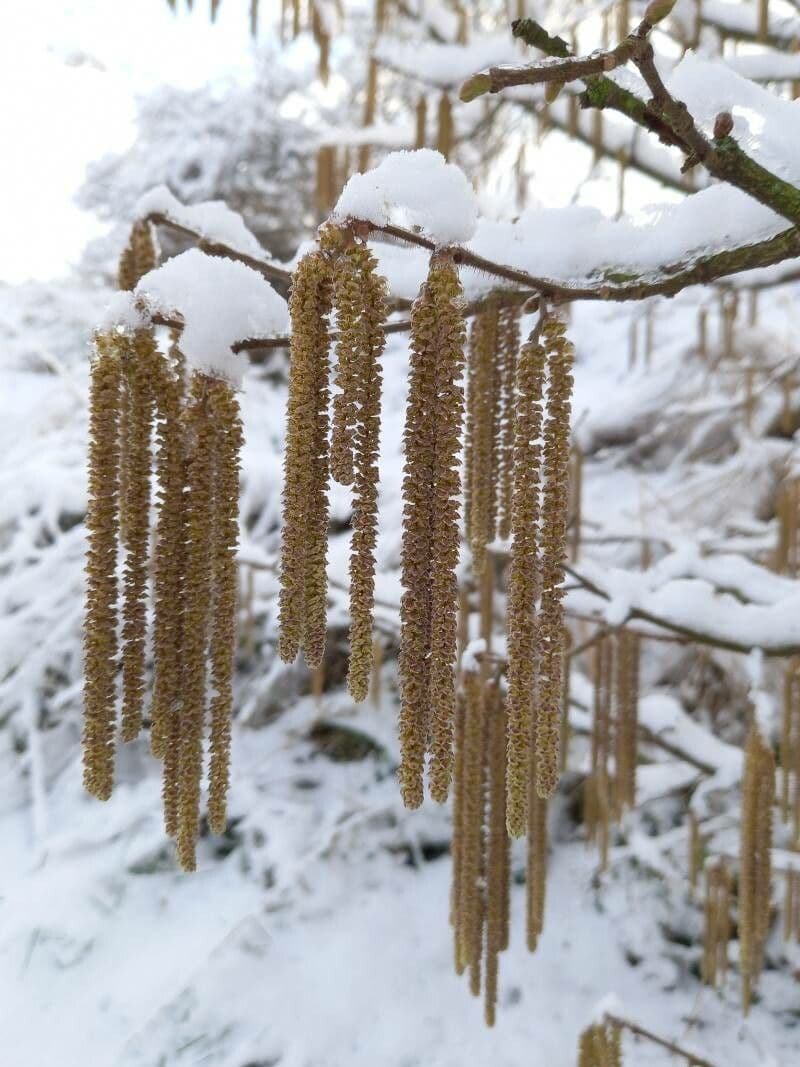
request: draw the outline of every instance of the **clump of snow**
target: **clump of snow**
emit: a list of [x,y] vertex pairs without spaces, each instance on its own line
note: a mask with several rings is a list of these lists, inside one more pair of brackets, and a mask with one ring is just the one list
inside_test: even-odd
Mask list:
[[796,180],[800,174],[800,114],[794,101],[780,99],[772,92],[737,73],[725,62],[698,57],[689,51],[667,79],[670,91],[686,103],[692,114],[707,131],[711,132],[716,114],[729,110],[734,120],[732,136],[748,154],[773,172],[789,180]]
[[460,168],[446,162],[441,153],[428,149],[392,153],[385,157],[378,166],[364,173],[353,175],[346,184],[332,214],[335,220],[345,221],[350,218],[362,219],[378,225],[396,225],[420,231],[440,245],[464,242],[472,238],[478,218],[478,205],[472,186]]
[[260,274],[239,262],[208,255],[197,249],[190,249],[143,276],[134,294],[149,311],[166,315],[179,314],[184,322],[180,347],[189,366],[196,370],[239,384],[247,363],[247,356],[231,352],[233,344],[249,338],[267,338],[285,335],[288,329],[288,309],[286,303]]
[[149,191],[138,200],[135,209],[136,217],[143,218],[155,214],[164,214],[179,224],[199,233],[206,239],[224,244],[237,251],[261,259],[270,259],[269,254],[246,226],[241,215],[228,207],[223,201],[215,200],[189,205],[182,204],[165,185],[159,185]]
[[379,40],[375,49],[375,57],[384,65],[408,74],[427,83],[442,87],[454,86],[484,68],[517,61],[520,56],[520,44],[505,31],[498,34],[481,35],[467,44],[409,41],[388,37]]
[[105,306],[104,312],[98,322],[98,329],[105,330],[120,327],[135,329],[147,324],[147,315],[137,303],[134,294],[128,291],[120,291],[114,293]]

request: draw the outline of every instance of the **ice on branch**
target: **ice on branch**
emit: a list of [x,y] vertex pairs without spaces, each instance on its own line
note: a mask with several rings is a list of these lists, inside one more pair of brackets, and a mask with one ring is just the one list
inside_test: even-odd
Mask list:
[[150,190],[139,199],[135,208],[136,218],[144,218],[154,215],[163,215],[180,225],[198,233],[207,240],[225,245],[237,251],[263,260],[272,258],[246,226],[240,214],[232,210],[222,201],[216,200],[187,205],[180,202],[165,185],[159,185]]
[[477,201],[470,182],[459,168],[446,162],[441,154],[428,148],[414,151],[391,153],[374,169],[351,177],[344,188],[332,216],[335,221],[343,222],[350,218],[366,220],[378,226],[396,225],[421,232],[440,245],[467,242],[474,232],[478,214]]
[[288,309],[286,303],[260,274],[240,262],[208,255],[197,249],[191,249],[171,259],[156,269],[144,275],[133,293],[119,294],[105,315],[106,322],[129,326],[136,325],[131,316],[135,307],[148,314],[171,318],[177,315],[183,323],[180,346],[188,365],[195,370],[239,384],[247,363],[247,357],[232,350],[233,345],[248,339],[284,336],[288,331]]

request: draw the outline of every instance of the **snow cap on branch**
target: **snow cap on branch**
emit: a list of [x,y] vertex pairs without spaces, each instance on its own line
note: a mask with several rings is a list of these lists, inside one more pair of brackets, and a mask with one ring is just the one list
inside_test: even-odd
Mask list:
[[221,200],[206,201],[190,205],[182,204],[163,183],[147,191],[137,202],[135,208],[135,218],[144,218],[156,214],[165,215],[178,224],[200,233],[207,241],[222,243],[237,251],[259,259],[270,259],[269,254],[245,224],[241,215],[230,208]]
[[478,215],[477,200],[468,179],[459,168],[446,162],[441,153],[428,149],[390,153],[378,166],[364,173],[353,175],[346,184],[332,214],[332,221],[342,223],[351,218],[361,219],[379,226],[396,225],[420,231],[439,245],[469,241],[474,232]]
[[[265,338],[283,336],[288,332],[288,311],[286,303],[257,272],[239,262],[208,255],[196,249],[190,249],[143,276],[133,293],[118,294],[105,315],[106,324],[129,326],[142,325],[148,313],[172,317],[177,314],[183,321],[180,348],[190,368],[239,386],[248,357],[232,352],[233,345],[249,338]],[[134,307],[143,310],[134,316]]]

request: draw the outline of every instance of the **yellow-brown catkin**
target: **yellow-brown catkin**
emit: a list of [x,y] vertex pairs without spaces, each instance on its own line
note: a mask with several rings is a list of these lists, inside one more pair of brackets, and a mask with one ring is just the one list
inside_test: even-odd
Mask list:
[[364,294],[357,260],[350,249],[337,259],[333,292],[337,334],[335,353],[334,381],[339,391],[334,395],[330,455],[330,471],[334,480],[343,486],[352,484],[354,477],[354,437],[359,411],[360,364],[366,344],[366,327],[363,303]]
[[327,215],[335,200],[336,195],[335,190],[336,180],[335,176],[336,162],[336,151],[334,146],[328,145],[320,145],[317,151],[316,162],[316,203],[318,215],[323,216]]
[[128,742],[137,738],[142,725],[145,682],[146,604],[150,523],[151,442],[154,410],[153,384],[158,374],[161,360],[151,330],[136,330],[127,359],[126,376],[128,391],[127,429],[126,449],[123,458],[125,469],[126,554],[123,574],[122,683],[123,688],[121,734],[123,741]]
[[745,750],[741,827],[738,917],[743,1011],[747,1014],[762,966],[764,945],[769,929],[771,884],[772,804],[774,797],[774,760],[772,751],[760,734],[758,727],[755,723],[750,730]]
[[156,758],[163,759],[172,720],[177,716],[180,691],[182,581],[184,562],[184,488],[185,466],[182,412],[182,382],[173,369],[163,361],[155,390],[156,417],[156,494],[158,506],[154,560],[154,673],[151,715],[151,751]]
[[214,691],[211,704],[208,822],[212,832],[223,833],[226,825],[226,802],[229,780],[231,725],[233,702],[232,686],[237,626],[237,574],[236,553],[238,542],[239,484],[239,459],[243,438],[238,402],[232,386],[217,379],[208,385],[208,414],[213,430],[213,550],[212,573],[213,597],[209,647],[211,680]]
[[463,685],[457,699],[454,739],[454,778],[451,858],[452,856],[452,872],[450,906],[450,922],[454,932],[454,958],[456,974],[463,973],[465,963],[463,957],[461,941],[461,916],[463,851],[464,833],[463,818],[465,785],[464,778],[466,696]]
[[372,704],[376,709],[381,706],[382,692],[381,677],[384,658],[384,644],[380,637],[376,637],[373,641],[372,666],[369,693]]
[[528,829],[526,883],[526,938],[529,951],[535,951],[544,927],[548,848],[547,822],[548,808],[548,800],[540,797],[536,787],[535,772],[535,726],[533,741],[531,748],[531,770],[528,788]]
[[330,72],[330,37],[316,4],[311,3],[311,30],[319,50],[318,69],[319,78],[323,84],[327,84]]
[[594,663],[594,701],[591,740],[591,772],[585,781],[584,818],[589,840],[596,841],[599,847],[601,869],[605,869],[608,857],[609,827],[611,816],[611,797],[609,777],[609,762],[611,739],[611,705],[614,643],[607,637],[595,644]]
[[480,991],[481,959],[483,944],[483,897],[482,888],[483,868],[485,767],[487,703],[487,691],[482,673],[468,671],[464,677],[466,701],[466,718],[464,726],[464,777],[462,817],[462,869],[460,914],[461,922],[457,935],[460,940],[462,965],[469,970],[469,983],[471,991],[477,997]]
[[575,563],[579,557],[581,544],[582,520],[583,454],[579,447],[573,446],[571,452],[570,533],[570,560]]
[[213,557],[209,547],[213,544],[213,476],[214,428],[208,413],[208,378],[195,373],[190,384],[190,395],[186,419],[188,460],[186,511],[186,562],[184,592],[181,697],[177,846],[178,861],[184,870],[194,870],[196,865],[195,853],[199,827],[199,808],[202,770],[203,734],[206,711],[206,658],[212,598]]
[[613,1021],[604,1020],[588,1026],[581,1034],[579,1044],[578,1067],[622,1067],[622,1055],[621,1026]]
[[284,662],[294,661],[302,642],[310,667],[320,662],[324,648],[324,636],[327,580],[325,571],[328,511],[327,492],[328,470],[327,443],[328,365],[328,335],[327,318],[331,303],[330,264],[322,253],[312,252],[301,260],[294,274],[289,304],[292,326],[286,440],[284,462],[283,529],[279,605],[280,628],[279,653]]
[[418,99],[415,114],[415,148],[421,148],[425,147],[427,130],[427,98],[423,93]]
[[437,142],[436,147],[446,160],[450,159],[454,146],[454,129],[451,100],[447,92],[443,92],[439,100],[438,109]]
[[118,269],[117,281],[119,290],[133,291],[143,275],[155,268],[158,259],[151,224],[144,220],[137,220],[132,226],[127,244],[121,254]]
[[465,706],[463,759],[463,784],[461,792],[460,858],[461,868],[456,935],[456,955],[459,970],[469,969],[473,992],[480,991],[480,960],[482,948],[482,908],[481,881],[484,801],[484,750],[486,709],[484,681],[478,672],[467,671],[464,676]]
[[485,865],[486,903],[485,1022],[490,1027],[495,1024],[498,983],[499,955],[505,946],[510,880],[508,869],[510,855],[507,844],[505,805],[505,765],[506,711],[505,702],[498,686],[492,685],[488,710],[488,777],[487,790],[488,812],[488,852]]
[[113,782],[117,638],[117,589],[116,568],[118,541],[119,415],[122,378],[119,340],[114,333],[96,337],[96,356],[92,365],[89,426],[88,501],[86,520],[88,543],[86,570],[86,608],[84,630],[84,672],[85,676],[83,741],[84,787],[101,800],[110,797]]
[[784,915],[783,932],[785,941],[793,940],[800,943],[800,870],[789,869],[785,873]]
[[706,892],[704,910],[704,948],[702,970],[704,982],[714,988],[724,984],[728,961],[728,945],[730,933],[731,875],[723,859],[707,866],[705,872]]
[[467,442],[469,489],[468,493],[467,534],[471,549],[473,570],[480,577],[486,564],[486,546],[495,536],[496,485],[493,480],[496,408],[495,400],[497,339],[498,335],[498,309],[491,306],[476,317],[469,348]]
[[461,288],[455,267],[447,261],[432,264],[428,282],[434,290],[437,315],[436,368],[434,418],[433,497],[434,501],[430,569],[431,623],[430,658],[430,758],[429,777],[431,797],[440,803],[446,800],[451,779],[453,754],[453,722],[455,713],[456,693],[454,668],[457,650],[458,606],[458,584],[456,572],[459,558],[460,459],[464,398],[461,382],[464,359],[465,328],[461,303]]
[[615,749],[615,802],[617,812],[635,807],[638,716],[639,640],[638,635],[623,629],[616,637],[617,651],[616,657],[614,745]]
[[703,859],[703,842],[699,826],[699,822],[695,813],[690,811],[688,817],[689,833],[688,856],[688,873],[690,893],[691,897],[695,896]]
[[800,846],[800,660],[795,657],[788,662],[785,669],[783,691],[782,725],[780,746],[781,788],[780,798],[781,814],[784,821],[791,822],[794,847]]
[[401,698],[399,729],[401,756],[399,775],[401,793],[407,807],[418,807],[423,800],[423,776],[429,717],[429,658],[431,625],[430,604],[430,559],[434,501],[432,478],[435,438],[433,419],[436,383],[436,366],[433,354],[436,334],[436,312],[433,290],[425,283],[413,307],[409,384],[404,437],[405,451],[403,494],[404,500],[402,546],[401,640],[398,663]]
[[378,465],[382,374],[379,361],[385,346],[385,326],[387,310],[385,281],[376,273],[377,262],[367,246],[357,245],[347,251],[344,257],[354,261],[360,292],[361,340],[355,352],[355,391],[357,414],[353,437],[354,471],[352,534],[350,550],[350,658],[348,674],[348,690],[356,701],[366,699],[373,662],[373,635],[375,551],[377,537]]
[[500,539],[507,540],[510,535],[513,492],[515,391],[517,357],[520,341],[519,317],[521,312],[518,306],[501,308],[499,322],[498,358],[499,380],[498,399],[500,407],[499,425],[494,428],[499,437],[496,450],[498,475],[497,532]]
[[446,797],[451,773],[455,698],[453,667],[456,653],[457,623],[458,496],[460,491],[458,464],[463,398],[459,382],[463,357],[464,328],[458,274],[449,259],[432,258],[429,275],[412,310],[411,364],[405,432],[404,499],[402,556],[401,645],[399,668],[401,695],[400,724],[401,758],[400,779],[405,805],[416,808],[422,800],[422,776],[427,739],[430,731],[431,767],[431,796],[440,801]]
[[527,828],[528,784],[530,771],[535,664],[537,648],[535,608],[539,578],[537,531],[540,508],[540,438],[542,419],[541,401],[543,388],[545,357],[544,348],[537,342],[529,339],[521,348],[517,365],[511,533],[512,541],[507,600],[508,668],[507,824],[510,836],[522,836]]
[[[378,90],[378,63],[375,57],[370,57],[367,74],[362,124],[365,128],[372,126],[375,122],[377,112]],[[366,171],[370,165],[370,146],[366,144],[359,147],[358,162],[358,168],[360,172]]]
[[538,630],[539,646],[539,671],[536,715],[537,719],[536,783],[541,796],[548,797],[554,793],[558,781],[564,626],[562,598],[563,561],[565,553],[569,491],[568,478],[572,377],[570,372],[574,359],[574,349],[565,336],[565,325],[557,319],[549,318],[543,327],[543,340],[548,359],[547,415],[543,432],[543,458],[544,480],[540,537],[542,585]]

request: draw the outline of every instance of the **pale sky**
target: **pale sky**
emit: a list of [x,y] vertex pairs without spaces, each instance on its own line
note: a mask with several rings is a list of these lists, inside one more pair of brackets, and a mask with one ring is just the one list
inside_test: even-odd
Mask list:
[[46,279],[66,272],[87,241],[102,230],[93,214],[81,211],[72,203],[88,163],[106,153],[121,151],[135,136],[136,97],[165,81],[187,89],[223,77],[248,78],[252,70],[252,50],[248,29],[248,0],[223,0],[217,25],[211,27],[205,0],[197,0],[194,13],[185,12],[184,0],[179,0],[180,15],[172,15],[165,0],[39,0],[35,3],[14,4],[14,13],[6,16],[0,41],[0,144],[4,145],[0,178],[0,281],[15,283],[30,278]]

